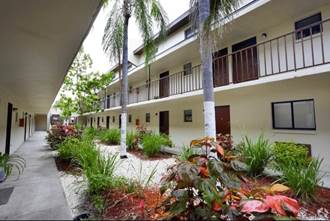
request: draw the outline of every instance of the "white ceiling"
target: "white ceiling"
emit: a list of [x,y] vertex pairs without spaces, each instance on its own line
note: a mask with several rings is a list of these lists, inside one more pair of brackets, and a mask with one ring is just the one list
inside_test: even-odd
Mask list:
[[80,47],[94,20],[101,6],[101,0],[10,0],[0,0],[0,7],[0,87],[10,92],[14,97],[23,102],[23,106],[36,113],[47,113],[62,83],[67,70]]

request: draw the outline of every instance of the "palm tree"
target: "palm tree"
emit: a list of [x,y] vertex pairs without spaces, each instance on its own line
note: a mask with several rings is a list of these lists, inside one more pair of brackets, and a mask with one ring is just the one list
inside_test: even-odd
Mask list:
[[[240,0],[190,0],[192,21],[194,26],[198,27],[200,46],[201,65],[203,77],[203,84],[204,106],[204,130],[205,136],[216,138],[215,111],[213,85],[212,54],[213,45],[216,39],[212,38],[212,34],[215,30],[216,34],[220,30],[222,25],[226,19],[228,19],[230,14],[234,11],[238,4]],[[214,35],[219,39],[219,34]]]
[[[121,143],[120,154],[121,158],[126,158],[126,142],[127,114],[128,92],[128,80],[127,76],[128,70],[128,27],[130,19],[133,15],[142,35],[144,47],[144,53],[146,64],[150,61],[155,51],[154,48],[153,33],[154,23],[160,30],[159,35],[162,36],[165,34],[167,17],[161,5],[158,0],[107,0],[106,3],[112,4],[107,23],[104,32],[103,43],[103,47],[106,53],[111,56],[113,55],[120,56],[120,53],[118,53],[118,48],[122,48],[122,69],[121,73],[122,77],[121,90],[122,107],[121,114]],[[118,38],[122,40],[122,44],[118,44]],[[110,36],[120,36],[118,37],[112,37]],[[112,53],[117,50],[115,54]]]

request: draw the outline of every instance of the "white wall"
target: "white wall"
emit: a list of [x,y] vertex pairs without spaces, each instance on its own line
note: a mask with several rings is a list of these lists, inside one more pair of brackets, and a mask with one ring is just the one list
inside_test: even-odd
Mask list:
[[[31,115],[31,130],[33,133],[34,129],[34,114],[30,112],[29,111],[29,110],[21,106],[19,101],[13,97],[6,91],[0,88],[0,152],[5,152],[6,133],[7,121],[7,112],[8,102],[12,103],[14,108],[17,108],[17,111],[13,111],[12,118],[11,141],[10,152],[12,153],[16,151],[21,145],[24,141],[24,127],[19,127],[19,120],[20,118],[24,118],[24,113],[32,114]],[[27,123],[27,130],[26,135],[28,139],[29,136],[29,127]],[[17,122],[16,120],[16,112],[18,115]]]

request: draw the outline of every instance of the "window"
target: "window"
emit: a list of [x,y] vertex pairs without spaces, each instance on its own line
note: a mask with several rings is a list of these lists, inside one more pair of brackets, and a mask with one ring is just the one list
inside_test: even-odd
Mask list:
[[128,117],[128,122],[131,123],[132,121],[132,117],[131,113]]
[[298,40],[302,38],[308,37],[308,36],[320,33],[322,29],[320,22],[322,21],[322,18],[321,13],[319,13],[314,15],[303,19],[296,22],[295,21],[296,39]]
[[150,123],[150,113],[146,113],[146,123]]
[[190,37],[194,36],[194,32],[192,28],[190,27],[188,28],[184,31],[185,39],[192,38]]
[[192,110],[184,110],[184,122],[192,122]]
[[283,102],[278,102],[272,103],[273,129],[284,129],[307,130],[315,130],[316,128],[315,118],[314,103],[313,98],[308,100],[291,101]]
[[184,72],[184,76],[186,76],[192,74],[192,63],[186,63],[188,64],[184,64],[183,68]]

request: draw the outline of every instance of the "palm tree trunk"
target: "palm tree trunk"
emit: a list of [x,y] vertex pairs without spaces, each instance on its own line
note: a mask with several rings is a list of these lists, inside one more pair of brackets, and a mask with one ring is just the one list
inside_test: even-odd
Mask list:
[[129,20],[130,16],[128,6],[129,8],[128,1],[129,0],[125,0],[124,3],[124,15],[125,19],[124,23],[123,50],[122,71],[122,86],[121,90],[122,96],[122,103],[121,124],[121,136],[120,157],[123,158],[127,158],[126,145],[127,122],[127,114],[128,92],[128,79],[127,75],[128,71],[128,28]]
[[199,0],[198,2],[199,18],[198,23],[199,21],[200,45],[201,65],[203,77],[203,84],[204,106],[204,126],[205,136],[216,138],[215,119],[215,107],[214,102],[213,83],[212,60],[212,54],[211,43],[210,39],[209,32],[204,28],[205,22],[208,18],[210,14],[210,0]]

